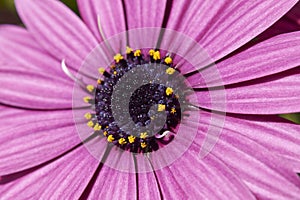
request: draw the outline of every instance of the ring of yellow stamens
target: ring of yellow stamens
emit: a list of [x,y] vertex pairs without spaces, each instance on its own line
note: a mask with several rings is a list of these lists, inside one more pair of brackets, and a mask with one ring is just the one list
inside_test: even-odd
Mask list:
[[140,134],[140,138],[143,139],[147,138],[148,136],[147,132],[144,132]]
[[96,131],[100,131],[102,127],[100,127],[102,126],[97,123],[94,127],[95,132]]
[[158,104],[158,111],[161,112],[165,110],[166,106],[163,104]]
[[127,46],[126,49],[126,54],[130,54],[133,50],[133,49]]
[[93,92],[95,88],[93,85],[87,85],[86,88],[89,92]]
[[83,98],[83,100],[85,103],[89,103],[91,101],[91,97],[87,96]]
[[172,94],[173,94],[173,89],[169,87],[167,87],[166,91],[166,95],[168,95],[168,96]]
[[159,51],[155,51],[153,55],[153,59],[155,60],[159,60],[160,58],[160,52]]
[[114,140],[114,139],[113,135],[109,135],[107,138],[108,143],[109,142],[113,142]]
[[146,148],[147,146],[148,145],[144,142],[142,142],[141,145],[142,148]]
[[174,74],[175,71],[177,71],[173,68],[170,67],[166,69],[166,73],[170,75]]
[[92,117],[91,113],[87,112],[89,113],[87,113],[83,116],[88,120],[90,120]]
[[94,126],[94,122],[92,121],[88,121],[87,124],[87,126],[92,127]]
[[120,138],[118,141],[120,145],[121,144],[122,145],[127,143],[125,139],[124,138]]
[[172,58],[168,56],[168,58],[167,56],[164,60],[166,64],[171,64],[172,62]]
[[124,57],[119,53],[114,56],[114,61],[115,59],[116,63],[119,63],[121,59],[122,60]]
[[134,54],[135,57],[141,56],[141,49],[140,51],[139,49],[135,51]]
[[130,143],[134,143],[135,142],[135,138],[137,138],[131,135],[128,137],[129,144]]

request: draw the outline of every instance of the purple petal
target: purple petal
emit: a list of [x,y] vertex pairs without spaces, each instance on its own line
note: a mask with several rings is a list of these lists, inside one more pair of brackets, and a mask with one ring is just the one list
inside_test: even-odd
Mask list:
[[201,107],[211,109],[217,108],[217,110],[234,113],[257,114],[278,114],[300,112],[300,107],[299,103],[300,99],[300,69],[299,67],[278,74],[230,86],[226,87],[225,94],[226,92],[226,102],[215,100],[217,101],[211,102],[211,97],[217,97],[223,94],[224,90],[213,89],[209,91],[198,91],[197,93],[199,101],[194,101],[193,103]]
[[[232,120],[228,119],[222,127],[223,129],[222,133],[213,149],[210,153],[216,156],[225,163],[238,176],[239,176],[252,192],[260,199],[297,199],[300,192],[300,182],[299,178],[295,172],[293,172],[293,166],[290,166],[286,159],[281,156],[279,156],[247,137],[242,135],[245,130],[230,124]],[[206,112],[206,117],[203,112],[200,124],[201,123],[203,127],[212,125],[213,126],[221,126],[217,124],[210,120],[210,114]],[[206,135],[205,129],[200,128],[198,138],[194,142],[201,146],[202,137]],[[252,130],[254,135],[257,127],[253,126]],[[227,127],[235,128],[233,130]]]
[[53,158],[70,149],[81,142],[80,138],[77,134],[73,120],[71,111],[46,111],[40,112],[36,111],[19,113],[19,116],[11,116],[14,111],[10,115],[6,114],[6,116],[12,118],[9,120],[1,118],[0,123],[10,123],[10,128],[5,129],[1,129],[0,138],[0,169],[1,175],[4,175],[16,172],[32,167],[36,166]]
[[56,76],[67,77],[62,72],[60,64],[60,61],[55,59],[38,45],[36,41],[26,29],[20,27],[8,25],[2,25],[0,28],[0,44],[1,48],[0,60],[7,64],[11,64],[23,66],[27,70],[31,70],[33,71],[38,70],[42,70],[48,73],[50,73]]
[[111,36],[121,32],[126,31],[125,18],[124,16],[123,5],[121,1],[117,1],[112,4],[112,2],[104,0],[88,0],[90,1],[82,0],[77,0],[78,8],[79,6],[80,13],[84,21],[100,42],[104,39],[100,35],[99,31],[98,20],[98,15],[100,18],[101,27],[103,31],[107,38]]
[[[254,79],[273,74],[287,70],[300,65],[300,32],[295,32],[293,33],[283,34],[260,43],[227,59],[216,64],[215,68],[220,74],[224,85],[236,83]],[[201,75],[205,77],[205,81],[194,75],[188,78],[190,84],[194,87],[211,87],[218,86],[218,82],[220,82],[212,73],[217,73],[209,69],[207,70],[202,70]]]
[[221,162],[217,159],[211,156],[207,157],[202,160],[199,158],[197,152],[190,148],[182,157],[170,166],[161,170],[157,171],[158,178],[162,187],[163,192],[165,199],[222,199],[225,197],[229,199],[255,199],[247,187],[240,181],[238,177]]
[[98,165],[99,161],[95,159],[89,154],[85,148],[81,146],[76,150],[49,164],[27,175],[0,187],[1,199],[34,199],[78,199],[81,195],[91,178]]
[[197,40],[215,61],[232,52],[244,44],[252,39],[271,25],[284,15],[287,11],[293,7],[298,0],[284,0],[276,3],[272,0],[267,0],[263,2],[249,1],[245,0],[237,1],[226,0],[219,3],[214,2],[216,1],[174,1],[167,27],[184,33]]
[[5,104],[14,106],[27,108],[48,109],[71,108],[72,100],[72,84],[64,79],[58,77],[54,77],[50,74],[45,73],[40,71],[29,71],[17,66],[2,66],[0,70],[0,83],[3,87],[0,91],[1,100],[0,101]]
[[49,0],[45,1],[33,0],[16,0],[16,5],[18,13],[25,24],[30,33],[32,33],[35,38],[44,48],[48,52],[59,60],[66,59],[66,63],[76,69],[80,67],[83,60],[97,44],[97,42],[95,38],[82,21],[70,10],[59,1],[53,1]]

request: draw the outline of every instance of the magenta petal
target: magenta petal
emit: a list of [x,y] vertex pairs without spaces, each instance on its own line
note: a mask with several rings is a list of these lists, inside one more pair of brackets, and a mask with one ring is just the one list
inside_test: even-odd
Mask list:
[[16,0],[16,6],[19,14],[29,31],[44,48],[48,52],[59,60],[66,59],[66,63],[77,69],[80,67],[83,60],[88,54],[97,44],[96,39],[82,21],[70,10],[60,2],[49,0],[45,1],[33,0]]
[[199,98],[198,102],[194,101],[193,103],[204,108],[212,109],[217,108],[217,110],[235,113],[256,114],[278,114],[300,112],[300,107],[299,103],[300,99],[300,69],[299,67],[278,74],[234,85],[226,88],[225,92],[226,94],[226,101],[217,101],[211,102],[210,96],[217,97],[225,91],[216,89],[208,91],[200,91],[196,92]]
[[7,25],[2,25],[0,28],[0,44],[1,48],[0,60],[7,64],[11,64],[23,66],[27,70],[42,70],[48,73],[50,73],[56,76],[62,76],[66,77],[64,73],[63,74],[60,65],[60,61],[56,60],[41,47],[27,30],[23,28],[15,26]]
[[182,157],[170,166],[156,172],[161,185],[165,199],[222,199],[225,197],[229,199],[255,199],[248,188],[244,185],[240,179],[220,161],[212,156],[211,155],[202,160],[198,155],[198,153],[192,149],[189,149]]
[[[266,41],[264,41],[229,58],[216,64],[216,69],[220,74],[224,85],[236,83],[254,79],[273,74],[287,70],[300,65],[300,32],[296,32],[292,33],[289,33],[277,36]],[[188,78],[190,84],[194,87],[208,87],[219,86],[219,79],[216,79],[215,76],[211,75],[207,72],[209,70],[204,70],[200,72],[205,78],[206,83],[195,76],[195,75]]]
[[165,0],[153,0],[149,1],[131,0],[125,0],[125,5],[127,14],[128,28],[131,29],[135,28],[154,27],[161,27],[162,25],[163,20],[167,1]]
[[103,40],[99,32],[98,17],[100,17],[100,21],[101,27],[104,33],[107,38],[111,36],[121,32],[126,31],[125,18],[124,16],[123,5],[121,1],[115,1],[112,6],[112,2],[105,0],[77,0],[78,6],[82,17],[84,21],[88,26],[99,41]]
[[262,3],[262,2],[243,0],[237,1],[227,0],[217,3],[214,1],[174,1],[172,10],[171,11],[167,27],[184,33],[197,40],[215,61],[232,52],[253,38],[266,29],[286,13],[298,0],[284,0],[276,3],[272,0],[267,0]]
[[[42,112],[37,112],[21,113],[21,116],[13,117],[15,116],[9,116],[16,120],[9,129],[1,130],[0,137],[0,169],[1,175],[5,175],[26,169],[37,165],[47,161],[70,149],[81,142],[80,138],[77,134],[73,120],[71,111],[47,111]],[[8,122],[4,119],[4,123]]]
[[0,102],[10,105],[27,108],[48,109],[71,108],[72,100],[72,84],[68,81],[58,77],[54,77],[50,74],[44,73],[40,71],[31,72],[19,67],[13,66],[2,66],[0,70],[0,84],[3,88],[0,90]]
[[81,195],[91,178],[98,165],[98,160],[91,156],[83,146],[76,150],[49,164],[25,176],[11,182],[5,185],[1,186],[0,191],[1,195],[1,199],[78,199]]

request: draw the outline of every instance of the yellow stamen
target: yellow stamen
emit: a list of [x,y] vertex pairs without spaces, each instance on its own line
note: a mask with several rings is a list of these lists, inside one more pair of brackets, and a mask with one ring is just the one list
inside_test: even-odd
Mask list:
[[119,53],[114,56],[114,61],[115,59],[116,63],[120,63],[118,62],[123,59],[123,56]]
[[94,90],[95,89],[93,85],[87,85],[86,88],[89,92],[93,92]]
[[139,49],[135,51],[134,54],[135,57],[141,56],[141,49],[140,51]]
[[132,48],[131,48],[127,46],[126,49],[126,54],[129,54],[133,51]]
[[166,73],[170,75],[174,74],[175,71],[177,71],[173,68],[169,67],[170,68],[166,69]]
[[127,143],[125,139],[124,138],[120,138],[118,141],[120,145],[121,144],[122,145]]
[[172,114],[176,113],[176,109],[174,108],[172,108],[171,111]]
[[129,143],[134,143],[136,137],[135,137],[131,135],[128,137]]
[[159,60],[160,58],[160,52],[159,51],[155,51],[153,55],[153,59],[155,60]]
[[91,97],[87,96],[83,98],[83,99],[85,103],[89,103],[91,99]]
[[105,136],[107,136],[108,132],[106,131],[104,131],[103,134]]
[[93,121],[89,121],[87,124],[87,126],[91,127],[95,126],[94,125]]
[[106,69],[102,67],[98,69],[98,71],[100,74],[104,74],[105,70]]
[[83,116],[88,120],[90,120],[92,117],[91,113],[87,113]]
[[164,61],[165,61],[166,64],[171,64],[172,62],[172,58],[168,56],[169,57],[166,57]]
[[97,83],[99,86],[102,82],[102,80],[100,79],[99,80],[98,78]]
[[115,69],[116,66],[112,64],[110,67],[111,69]]
[[150,51],[149,49],[149,55],[152,56],[153,56],[155,52],[152,48]]
[[113,135],[109,135],[107,139],[108,142],[113,142],[114,140],[114,139]]
[[141,139],[145,139],[147,136],[148,138],[148,136],[147,132],[143,132],[145,133],[141,133],[140,136]]
[[160,112],[165,110],[166,106],[163,104],[158,104],[158,111]]
[[100,126],[97,122],[95,126],[94,127],[95,132],[96,131],[100,131],[101,129],[101,124]]
[[169,87],[166,89],[166,95],[170,95],[173,94],[173,89]]
[[117,73],[117,71],[114,71],[113,74],[116,75]]
[[141,146],[143,148],[147,147],[147,145],[144,141],[143,143],[142,141]]

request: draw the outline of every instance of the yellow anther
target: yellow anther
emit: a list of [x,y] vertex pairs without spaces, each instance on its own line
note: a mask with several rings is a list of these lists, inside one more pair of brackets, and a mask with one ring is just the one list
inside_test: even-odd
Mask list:
[[155,52],[152,48],[150,51],[149,49],[149,55],[152,56],[153,56]]
[[175,71],[177,71],[173,68],[169,67],[170,68],[166,69],[166,73],[170,75],[174,74]]
[[127,46],[126,49],[126,54],[130,54],[133,50],[133,49]]
[[127,143],[125,139],[124,138],[120,138],[118,141],[120,145],[121,144],[122,145]]
[[153,55],[153,59],[155,60],[159,60],[160,58],[160,52],[159,51],[155,51]]
[[115,69],[116,67],[116,66],[112,64],[110,67],[111,69]]
[[141,56],[141,49],[140,51],[139,49],[135,51],[134,54],[135,57]]
[[107,136],[108,132],[106,131],[104,131],[103,134],[105,136]]
[[166,106],[163,104],[158,104],[158,111],[160,112],[165,110]]
[[173,89],[169,87],[166,89],[166,95],[170,95],[173,94]]
[[101,129],[101,125],[100,125],[97,123],[94,127],[95,132],[96,131],[100,131]]
[[176,113],[176,109],[174,108],[172,108],[171,111],[172,114]]
[[100,79],[99,80],[98,78],[97,83],[99,86],[102,82],[102,80]]
[[98,71],[100,74],[104,74],[105,70],[106,69],[102,67],[98,69]]
[[94,125],[93,121],[89,121],[87,124],[87,126],[91,127],[95,126]]
[[89,92],[93,92],[94,90],[95,89],[93,85],[87,85],[86,88]]
[[141,146],[143,148],[147,147],[147,145],[144,141],[143,143],[142,141]]
[[109,135],[107,139],[108,142],[113,142],[114,140],[114,139],[113,135]]
[[88,120],[90,120],[92,117],[91,113],[87,113],[83,116]]
[[140,134],[140,138],[143,139],[145,139],[147,136],[148,138],[148,136],[147,132],[144,132]]
[[164,60],[166,64],[171,64],[172,62],[172,58],[168,56],[168,58],[167,56]]
[[85,103],[89,103],[91,99],[91,97],[87,96],[83,98],[83,99]]
[[135,137],[131,135],[128,137],[129,143],[134,143],[136,137]]
[[113,74],[116,75],[117,73],[117,71],[114,71]]
[[114,59],[116,62],[117,63],[124,58],[123,57],[123,56],[119,53],[115,55],[114,58]]

